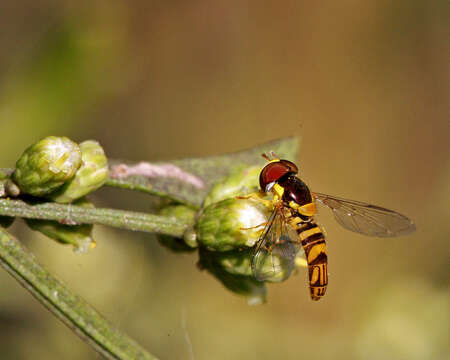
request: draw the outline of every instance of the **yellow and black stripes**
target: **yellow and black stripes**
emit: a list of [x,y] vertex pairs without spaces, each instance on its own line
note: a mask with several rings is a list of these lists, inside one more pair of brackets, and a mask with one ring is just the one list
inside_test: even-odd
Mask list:
[[306,259],[308,264],[310,289],[310,292],[312,300],[318,300],[325,295],[328,282],[328,275],[327,270],[328,266],[327,261],[327,254],[325,238],[323,233],[319,226],[311,220],[310,221],[298,224],[296,230],[305,252]]

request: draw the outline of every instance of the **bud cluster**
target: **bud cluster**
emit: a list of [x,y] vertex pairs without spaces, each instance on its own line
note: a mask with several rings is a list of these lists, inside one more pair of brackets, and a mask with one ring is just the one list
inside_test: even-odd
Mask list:
[[68,203],[80,198],[102,186],[108,177],[108,166],[107,159],[102,148],[97,141],[88,140],[78,145],[66,137],[49,136],[28,147],[17,161],[15,170],[11,177],[21,193],[39,197],[45,197],[61,203]]
[[[17,161],[15,169],[10,179],[0,179],[0,196],[5,195],[14,197],[23,194],[52,200],[59,203],[72,203],[79,206],[94,207],[82,198],[101,187],[108,178],[108,161],[102,148],[98,142],[90,140],[78,144],[66,137],[48,136],[27,148]],[[95,242],[92,237],[92,224],[80,224],[70,225],[48,220],[26,219],[26,222],[31,229],[38,231],[61,243],[72,245],[77,252],[84,252],[91,248],[95,247]],[[11,220],[3,217],[1,222],[5,227]]]

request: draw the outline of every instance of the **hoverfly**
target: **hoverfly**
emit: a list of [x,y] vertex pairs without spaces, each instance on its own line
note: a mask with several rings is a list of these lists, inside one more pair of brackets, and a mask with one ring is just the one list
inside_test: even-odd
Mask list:
[[369,236],[384,237],[390,237],[408,234],[415,230],[415,225],[409,218],[394,211],[362,202],[345,199],[320,193],[311,192],[308,187],[297,175],[298,169],[295,164],[287,160],[279,159],[271,152],[272,158],[263,153],[263,157],[270,162],[261,171],[259,180],[260,186],[260,194],[272,193],[274,198],[270,201],[259,199],[269,203],[274,209],[256,245],[252,261],[252,270],[256,279],[262,281],[280,281],[286,279],[293,270],[297,253],[303,249],[308,267],[310,293],[312,300],[316,301],[325,295],[328,282],[328,268],[326,244],[324,234],[316,222],[314,217],[316,213],[316,201],[331,209],[338,223],[348,230]]

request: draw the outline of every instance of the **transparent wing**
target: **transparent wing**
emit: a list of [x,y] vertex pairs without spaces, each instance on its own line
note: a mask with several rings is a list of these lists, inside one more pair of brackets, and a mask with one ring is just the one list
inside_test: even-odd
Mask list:
[[254,255],[252,259],[252,270],[254,275],[257,280],[262,281],[280,282],[286,279],[291,273],[294,267],[296,255],[299,249],[299,244],[297,240],[297,235],[295,231],[285,220],[282,209],[275,209],[270,218],[257,244]]
[[407,217],[394,211],[388,209],[362,202],[345,199],[319,193],[312,193],[316,200],[333,210],[334,215],[338,223],[347,229],[355,232],[370,236],[385,237],[389,237],[405,235],[415,231],[415,224]]

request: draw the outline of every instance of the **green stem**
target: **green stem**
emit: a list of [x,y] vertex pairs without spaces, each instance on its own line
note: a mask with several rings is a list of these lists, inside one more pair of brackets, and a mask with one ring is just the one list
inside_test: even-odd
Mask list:
[[28,218],[54,220],[69,224],[80,224],[84,223],[95,224],[100,224],[130,230],[149,232],[154,232],[172,236],[181,237],[190,224],[185,220],[171,217],[128,211],[104,208],[88,208],[69,204],[43,203],[33,205],[20,200],[0,199],[0,215],[13,216]]
[[131,360],[138,359],[157,359],[147,352],[126,335],[122,334],[80,297],[71,292],[63,283],[55,278],[37,262],[34,256],[16,239],[0,226],[0,265],[15,278],[18,282],[79,336],[93,347],[100,354],[109,359]]

